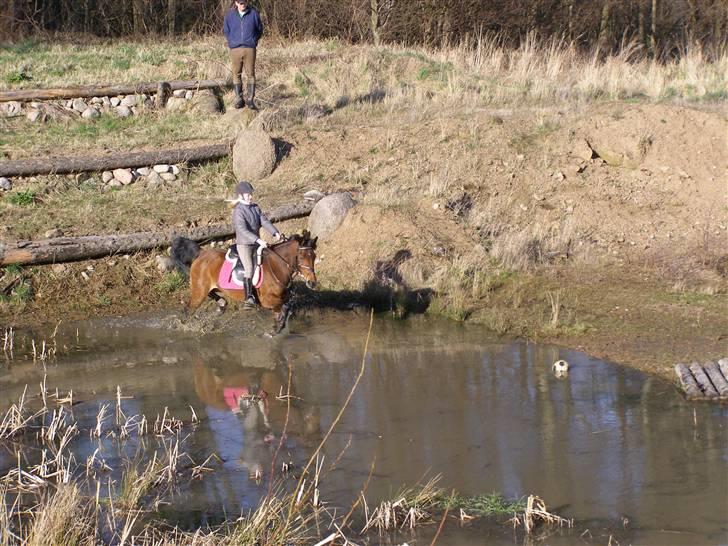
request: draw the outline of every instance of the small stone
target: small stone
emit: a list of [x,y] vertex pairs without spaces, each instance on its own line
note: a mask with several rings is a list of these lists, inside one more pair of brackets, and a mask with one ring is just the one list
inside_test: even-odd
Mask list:
[[11,180],[5,177],[0,177],[0,190],[4,191],[8,191],[12,190],[12,184]]
[[184,96],[186,100],[191,100],[194,96],[194,92],[190,90],[187,90]]
[[158,164],[153,166],[153,170],[158,173],[166,173],[170,171],[170,166],[167,164]]
[[433,255],[442,257],[446,255],[447,253],[446,249],[444,247],[440,246],[434,246],[431,250],[431,251]]
[[107,183],[113,179],[113,173],[110,171],[103,171],[102,174],[102,182]]
[[322,192],[317,190],[312,190],[305,192],[303,196],[304,200],[317,202],[325,196],[326,195]]
[[176,268],[171,258],[167,256],[158,255],[154,258],[157,264],[157,268],[161,273],[170,272]]
[[174,96],[169,98],[166,104],[166,109],[173,111],[181,110],[185,107],[186,103],[184,97],[178,97]]
[[86,110],[82,112],[81,117],[85,119],[95,119],[99,117],[100,117],[100,113],[97,109],[93,108],[87,108]]
[[102,96],[102,103],[105,107],[109,107],[111,104],[111,102],[108,96],[104,96],[103,98]]
[[134,179],[133,173],[128,169],[113,169],[113,175],[116,180],[120,181],[123,185],[127,185],[132,183]]
[[171,165],[171,173],[175,175],[179,175],[180,173],[180,168],[176,165]]
[[438,210],[441,206],[440,203],[434,203],[432,207],[434,210]]
[[173,90],[172,94],[174,97],[183,98],[184,98],[185,94],[186,94],[186,90],[183,89]]
[[80,275],[85,281],[89,281],[90,280],[90,276],[86,271],[82,271]]
[[65,264],[56,263],[51,266],[51,268],[54,274],[59,275],[64,273],[68,270],[68,266],[69,265]]
[[126,95],[121,101],[120,105],[123,106],[131,107],[137,105],[137,96],[135,95]]
[[133,106],[130,108],[133,115],[137,115],[139,112],[139,108],[137,106]]
[[56,228],[54,228],[47,231],[42,235],[47,239],[53,239],[57,237],[63,237],[63,233],[60,229]]
[[153,170],[148,173],[146,177],[146,184],[147,188],[151,189],[155,189],[162,185],[164,181],[160,175],[160,174]]
[[162,172],[164,173],[159,173],[159,176],[163,179],[168,182],[172,182],[176,180],[177,178],[173,173],[169,172]]
[[525,155],[523,154],[517,154],[516,157],[517,160],[520,161],[524,161],[525,159]]
[[102,99],[99,97],[92,97],[89,102],[91,104],[100,104],[102,103]]
[[70,99],[65,102],[65,107],[68,109],[72,109],[73,107],[73,101],[74,100]]
[[122,100],[117,97],[112,97],[110,100],[110,104],[112,107],[116,107],[120,105],[121,101]]
[[88,107],[88,106],[85,101],[79,98],[73,100],[72,105],[73,110],[74,110],[80,113],[84,112]]
[[560,171],[556,171],[553,175],[553,177],[557,179],[559,181],[561,181],[565,180],[566,177],[564,173]]
[[30,107],[33,108],[38,109],[43,107],[43,103],[41,102],[30,102]]
[[577,174],[584,172],[584,171],[586,168],[586,166],[584,165],[574,165],[573,167],[573,171]]
[[573,205],[569,205],[566,209],[566,213],[568,214],[572,214],[574,212],[574,208]]
[[150,174],[151,170],[149,167],[141,167],[136,169],[136,173],[141,176],[146,176]]
[[129,107],[125,106],[118,106],[115,110],[118,116],[122,118],[126,118],[132,116],[132,111]]
[[114,178],[110,181],[109,181],[107,185],[110,187],[119,187],[123,186],[122,182],[121,182],[115,178]]
[[27,119],[33,123],[37,122],[42,121],[43,117],[43,113],[39,110],[30,110],[26,115]]

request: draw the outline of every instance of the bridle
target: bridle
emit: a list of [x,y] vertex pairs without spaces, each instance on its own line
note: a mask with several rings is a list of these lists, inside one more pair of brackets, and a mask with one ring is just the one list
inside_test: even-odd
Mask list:
[[298,256],[301,251],[312,250],[313,246],[299,246],[296,251],[295,266],[291,266],[291,264],[277,252],[274,248],[269,246],[267,248],[271,253],[273,255],[280,259],[287,267],[290,276],[287,283],[285,284],[278,279],[272,267],[270,268],[270,272],[273,278],[279,286],[287,288],[289,287],[294,277],[301,274],[299,268],[307,269],[313,273],[314,269],[304,264],[299,263]]

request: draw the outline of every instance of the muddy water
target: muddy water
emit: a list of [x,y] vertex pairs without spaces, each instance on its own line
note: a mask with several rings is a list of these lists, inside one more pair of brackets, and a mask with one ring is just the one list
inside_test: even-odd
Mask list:
[[[401,487],[440,474],[442,487],[473,495],[498,491],[511,498],[536,493],[560,514],[577,519],[577,529],[554,534],[549,544],[607,543],[610,534],[624,544],[728,544],[728,407],[687,404],[670,384],[574,351],[491,337],[480,329],[447,322],[419,319],[404,322],[377,318],[364,375],[347,411],[324,449],[322,497],[332,505],[348,507],[373,470],[366,496],[373,501],[391,497]],[[246,394],[263,389],[273,396],[285,392],[290,370],[292,404],[283,447],[276,459],[276,469],[285,461],[300,468],[336,415],[359,371],[368,318],[351,314],[327,314],[294,319],[287,334],[271,340],[258,334],[263,323],[253,324],[252,334],[193,334],[166,328],[164,320],[138,318],[61,327],[55,340],[58,355],[44,362],[33,362],[18,333],[15,360],[0,369],[0,405],[3,409],[29,385],[31,390],[45,377],[48,389],[75,390],[74,417],[90,428],[102,403],[114,404],[118,385],[125,415],[145,414],[151,421],[167,407],[172,414],[189,421],[192,407],[201,421],[194,434],[184,434],[183,449],[198,463],[214,452],[222,459],[206,477],[180,488],[166,512],[172,520],[190,528],[254,507],[268,487],[271,464],[286,418],[286,403],[269,395],[268,410],[245,402]],[[141,450],[160,449],[153,439],[132,438],[122,446],[80,433],[73,446],[80,462],[100,447],[100,454],[114,470]],[[502,526],[475,523],[463,529],[449,526],[439,544],[513,544],[513,532]],[[558,358],[572,363],[568,378],[556,378],[549,367]],[[0,451],[0,471],[16,463],[8,446]],[[428,541],[432,530],[423,530],[419,540]]]

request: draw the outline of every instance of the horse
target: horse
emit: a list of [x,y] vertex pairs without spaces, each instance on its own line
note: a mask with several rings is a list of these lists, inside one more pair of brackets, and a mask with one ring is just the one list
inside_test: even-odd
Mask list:
[[[296,235],[263,249],[261,265],[262,271],[262,283],[257,289],[258,297],[261,307],[271,310],[276,314],[274,333],[278,334],[285,327],[290,309],[287,302],[287,296],[293,278],[298,274],[303,278],[307,287],[311,289],[315,288],[317,281],[314,268],[317,237],[312,239],[308,231],[304,231],[302,235]],[[182,237],[176,237],[172,245],[172,261],[183,274],[189,267],[190,289],[190,297],[187,307],[187,312],[192,315],[208,296],[217,302],[219,309],[223,312],[228,300],[242,301],[247,297],[244,288],[237,289],[221,288],[218,283],[219,272],[225,261],[225,252],[220,249],[202,249],[192,240]]]

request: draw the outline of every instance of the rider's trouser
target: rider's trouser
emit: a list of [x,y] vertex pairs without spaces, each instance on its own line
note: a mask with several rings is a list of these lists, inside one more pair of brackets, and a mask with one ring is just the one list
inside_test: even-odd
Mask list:
[[246,245],[236,244],[237,248],[238,254],[242,262],[244,269],[244,278],[252,278],[254,270],[254,259],[253,259],[256,248],[256,245]]

